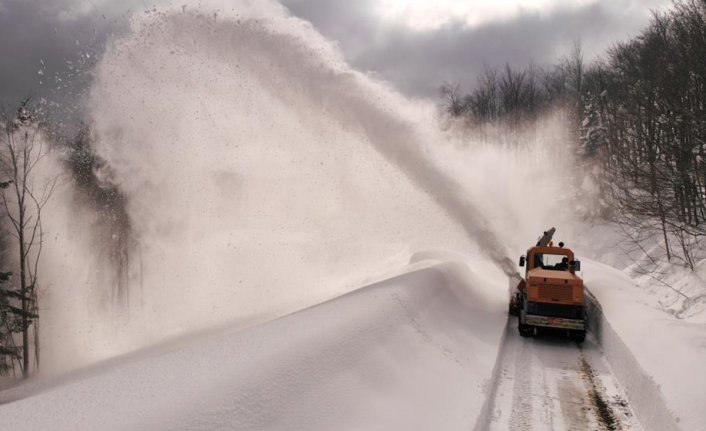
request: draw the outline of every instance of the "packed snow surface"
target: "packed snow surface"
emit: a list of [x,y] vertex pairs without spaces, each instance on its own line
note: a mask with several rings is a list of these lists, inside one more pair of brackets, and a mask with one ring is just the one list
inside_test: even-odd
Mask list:
[[[581,346],[560,337],[542,336],[535,338],[522,338],[516,329],[517,318],[509,318],[507,337],[501,349],[501,354],[496,365],[498,369],[496,387],[490,398],[491,413],[482,429],[497,431],[550,430],[600,430],[612,425],[616,430],[629,431],[643,430],[631,410],[620,384],[613,374],[610,366],[590,336]],[[599,406],[599,398],[604,405]]]

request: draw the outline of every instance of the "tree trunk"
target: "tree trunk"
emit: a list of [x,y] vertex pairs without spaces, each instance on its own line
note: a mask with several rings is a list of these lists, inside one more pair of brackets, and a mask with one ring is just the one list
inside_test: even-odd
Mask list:
[[[21,306],[23,312],[29,312],[29,301],[27,297],[26,268],[24,234],[23,229],[19,229],[20,279],[20,291],[22,295]],[[23,354],[22,367],[23,378],[27,378],[29,375],[29,320],[27,314],[22,314],[22,350]],[[20,207],[19,218],[20,226],[24,226],[24,212]]]

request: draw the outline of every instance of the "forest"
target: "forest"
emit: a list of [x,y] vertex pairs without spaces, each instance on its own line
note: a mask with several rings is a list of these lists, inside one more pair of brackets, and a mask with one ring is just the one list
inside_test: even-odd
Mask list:
[[654,14],[648,27],[632,39],[614,45],[599,59],[588,64],[584,61],[580,42],[576,42],[572,53],[561,59],[555,67],[545,70],[530,65],[522,70],[506,66],[500,70],[487,68],[470,94],[462,94],[457,85],[444,84],[441,89],[444,111],[453,117],[461,119],[477,130],[493,125],[502,130],[534,127],[541,117],[550,110],[561,110],[568,123],[567,145],[574,149],[580,169],[590,174],[599,185],[605,204],[594,212],[600,217],[620,224],[631,241],[639,247],[646,239],[659,237],[668,261],[676,260],[693,269],[700,250],[699,243],[706,233],[706,167],[704,160],[706,149],[706,2],[698,0],[675,1],[671,10]]

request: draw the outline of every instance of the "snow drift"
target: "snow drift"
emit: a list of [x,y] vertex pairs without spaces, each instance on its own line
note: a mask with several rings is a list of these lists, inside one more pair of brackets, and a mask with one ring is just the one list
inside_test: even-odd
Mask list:
[[[363,429],[370,430],[415,429],[455,430],[472,428],[479,417],[506,318],[504,285],[480,276],[461,263],[434,264],[419,262],[411,272],[352,292],[334,300],[247,330],[215,333],[183,345],[143,353],[141,358],[125,358],[64,378],[60,386],[35,388],[39,393],[0,407],[0,422],[13,431],[44,429],[65,430],[180,429],[184,430]],[[1,394],[5,397],[28,396],[29,386]]]

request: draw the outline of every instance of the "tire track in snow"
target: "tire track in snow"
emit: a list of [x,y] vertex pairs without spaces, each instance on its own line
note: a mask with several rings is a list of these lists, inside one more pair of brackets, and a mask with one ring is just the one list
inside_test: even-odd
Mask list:
[[637,422],[625,400],[622,390],[601,353],[591,341],[587,340],[582,347],[562,338],[539,337],[526,339],[519,336],[512,318],[500,360],[500,373],[497,381],[489,419],[484,429],[495,430],[531,430],[535,431],[562,430],[576,431],[589,430],[605,430],[642,431],[641,426]]
[[509,425],[510,431],[532,430],[533,412],[531,398],[524,395],[532,393],[532,383],[530,375],[522,370],[522,366],[531,366],[532,357],[528,355],[529,347],[525,342],[520,347],[519,352],[521,356],[528,358],[526,363],[519,361],[515,361],[514,366],[514,377],[512,397],[512,403],[513,407]]

